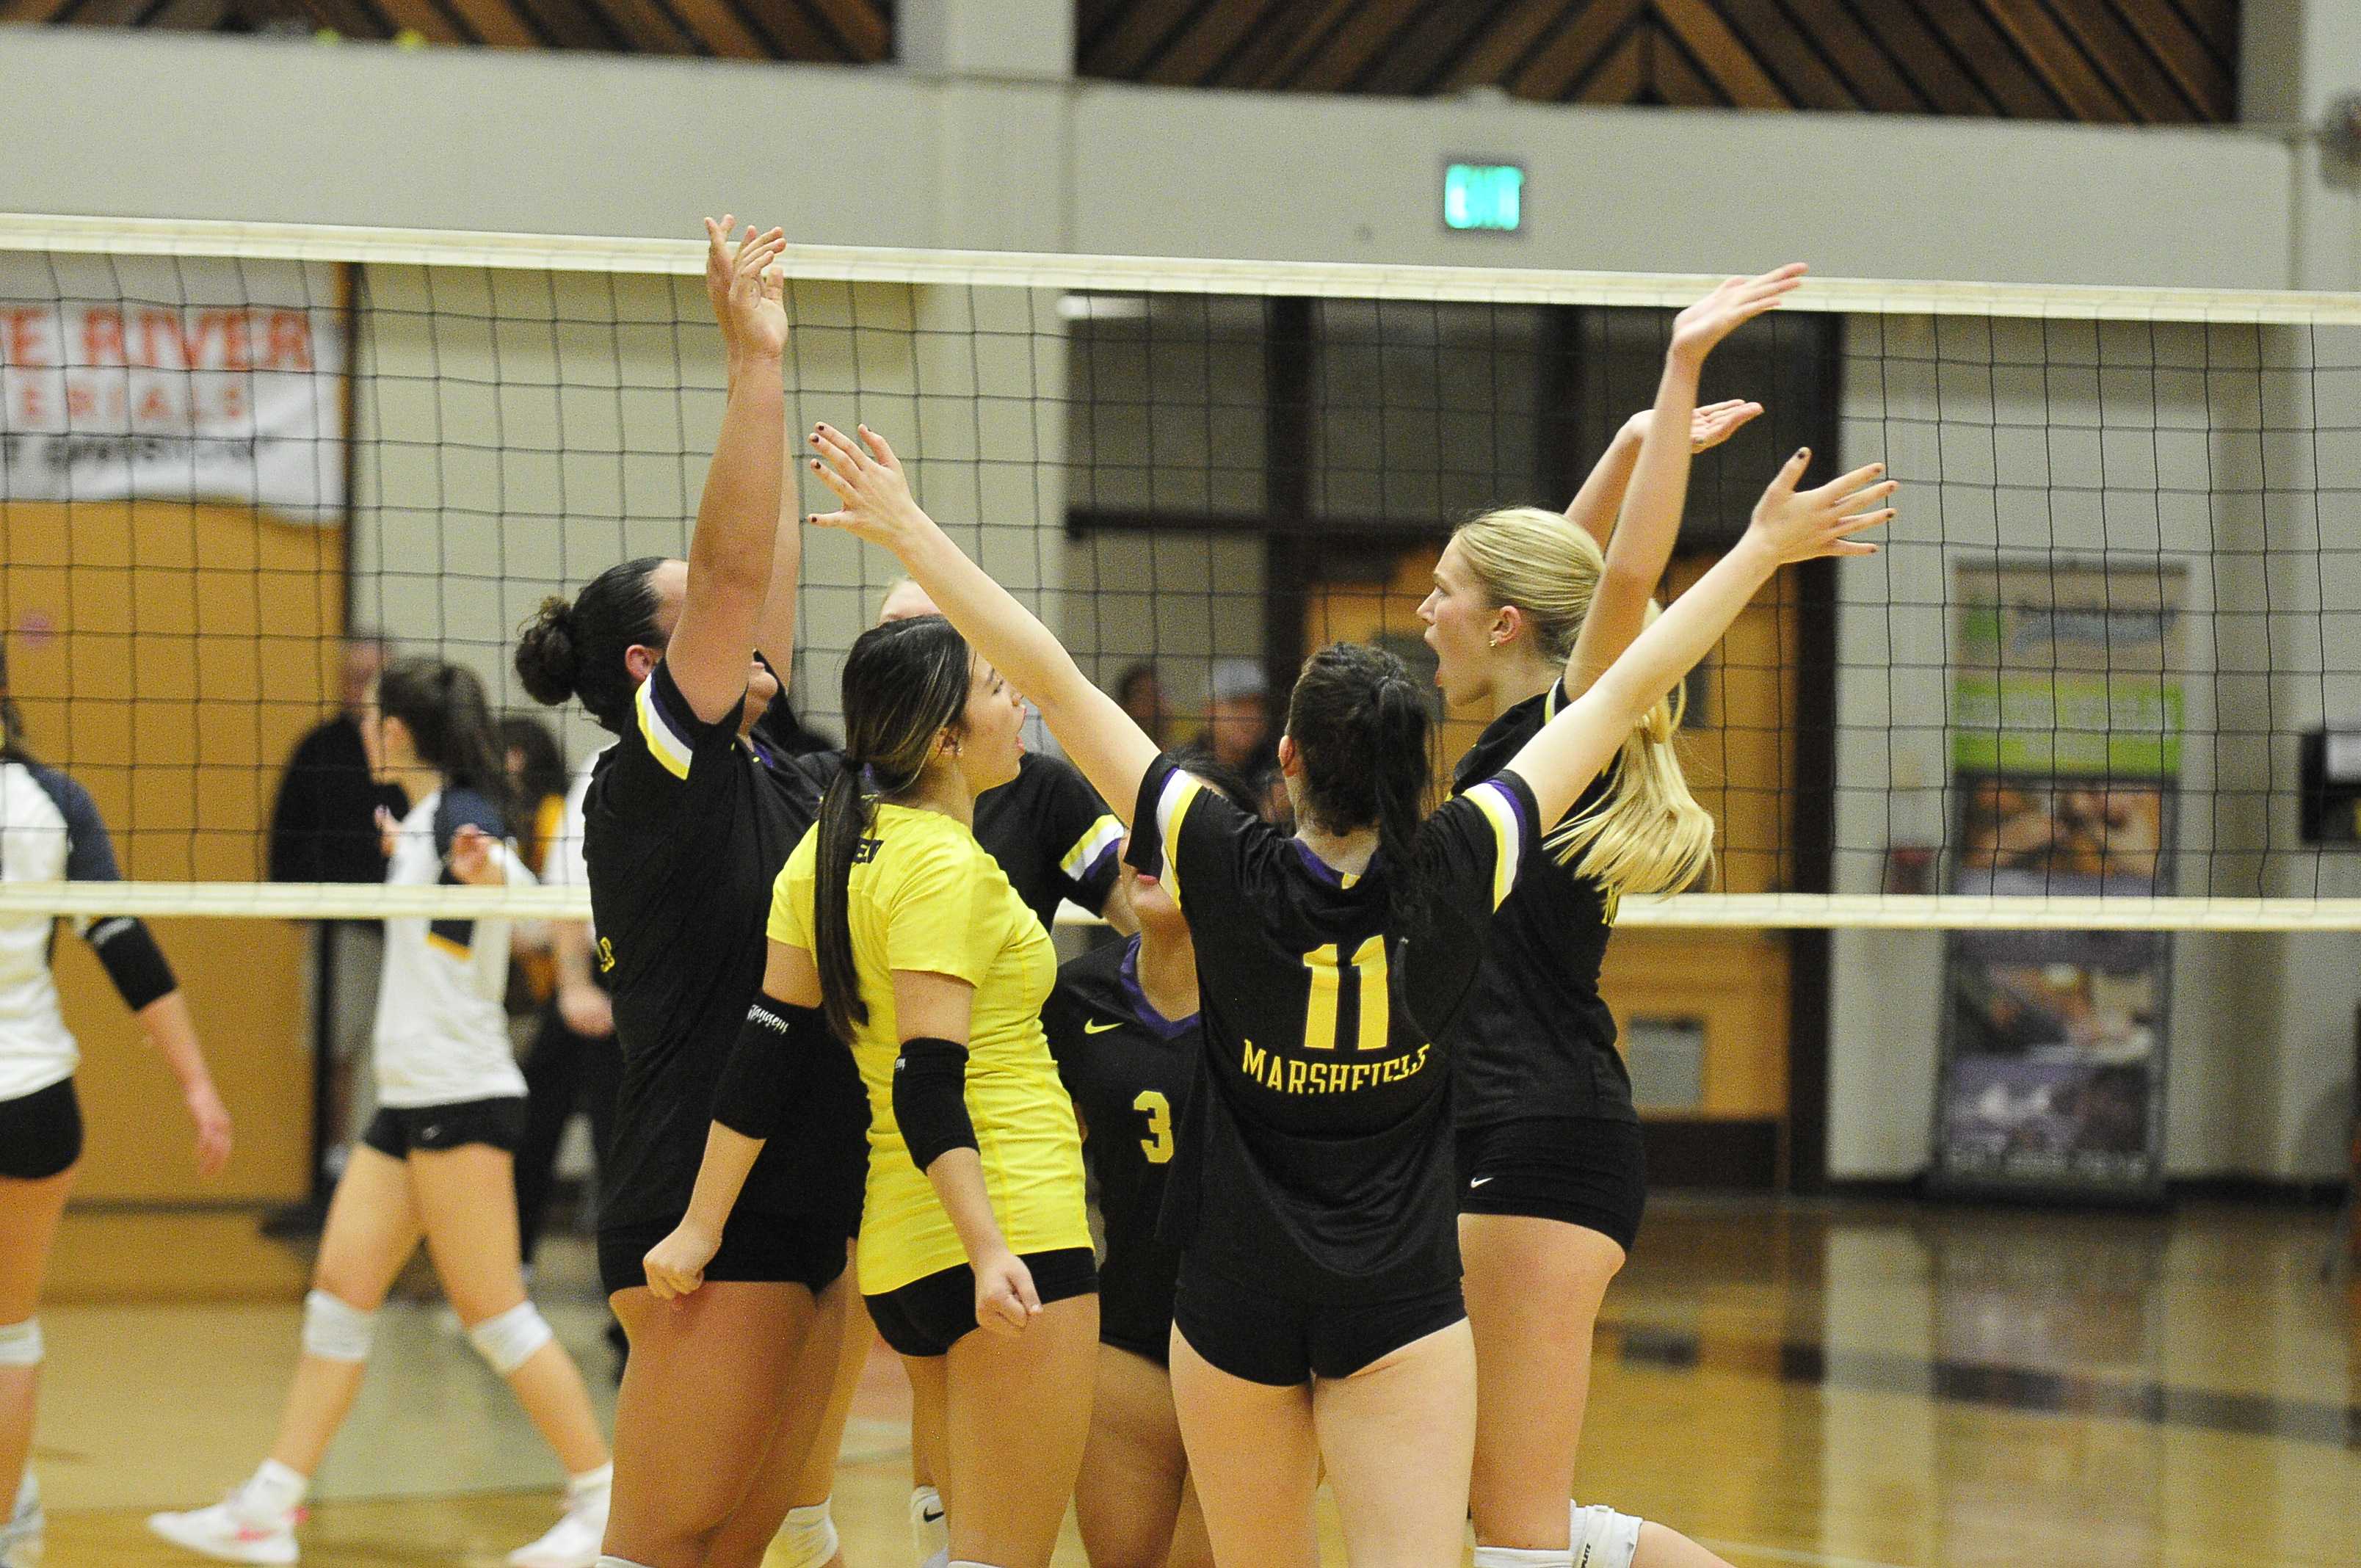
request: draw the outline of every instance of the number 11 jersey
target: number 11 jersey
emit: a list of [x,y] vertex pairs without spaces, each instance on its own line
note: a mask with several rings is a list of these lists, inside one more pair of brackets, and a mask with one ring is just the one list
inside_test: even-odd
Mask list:
[[1161,876],[1187,919],[1197,950],[1204,1042],[1203,1078],[1190,1102],[1170,1180],[1164,1231],[1195,1266],[1316,1305],[1367,1302],[1446,1286],[1459,1277],[1446,1039],[1488,946],[1492,916],[1536,845],[1534,799],[1511,773],[1466,789],[1427,819],[1411,847],[1423,905],[1407,927],[1394,916],[1382,859],[1358,877],[1344,875],[1161,756],[1143,778],[1130,856],[1142,872]]

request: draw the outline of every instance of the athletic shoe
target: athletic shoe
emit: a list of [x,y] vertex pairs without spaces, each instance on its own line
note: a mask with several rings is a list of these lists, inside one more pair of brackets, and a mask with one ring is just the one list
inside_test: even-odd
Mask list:
[[34,1473],[28,1464],[24,1471],[9,1519],[0,1526],[0,1568],[39,1568],[44,1551],[45,1518]]
[[217,1560],[253,1564],[287,1565],[298,1563],[298,1550],[292,1529],[302,1517],[301,1510],[274,1518],[258,1516],[240,1506],[244,1487],[232,1491],[222,1503],[193,1511],[156,1513],[147,1519],[148,1530],[169,1542]]
[[506,1559],[511,1568],[594,1568],[599,1559],[609,1509],[609,1490],[602,1486],[589,1497],[572,1500],[557,1523],[535,1541],[511,1552]]
[[0,1528],[0,1568],[40,1568],[43,1552],[43,1536],[38,1532],[27,1532],[12,1526]]

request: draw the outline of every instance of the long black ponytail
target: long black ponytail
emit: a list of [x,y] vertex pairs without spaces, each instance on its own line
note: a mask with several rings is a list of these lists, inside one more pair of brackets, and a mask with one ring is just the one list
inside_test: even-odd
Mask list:
[[825,793],[818,821],[814,932],[824,1007],[832,1030],[849,1044],[870,1013],[861,994],[850,927],[849,883],[860,843],[871,834],[876,802],[912,789],[935,753],[937,736],[961,723],[971,686],[971,658],[967,641],[940,616],[926,616],[885,623],[862,633],[851,647],[840,689],[848,732],[842,765]]
[[1413,847],[1432,788],[1431,736],[1433,718],[1425,698],[1397,657],[1367,644],[1337,642],[1319,650],[1306,663],[1290,696],[1287,731],[1302,759],[1301,804],[1304,814],[1329,833],[1343,834],[1375,826],[1395,916],[1400,922],[1415,918],[1423,907],[1423,891]]
[[427,658],[410,658],[390,663],[378,679],[378,708],[384,718],[401,719],[408,729],[420,761],[442,770],[449,785],[473,789],[492,800],[513,830],[517,810],[505,763],[505,754],[481,679],[467,667]]

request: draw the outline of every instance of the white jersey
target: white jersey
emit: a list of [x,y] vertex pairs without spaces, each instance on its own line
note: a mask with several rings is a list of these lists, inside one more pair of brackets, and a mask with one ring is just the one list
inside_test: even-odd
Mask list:
[[588,886],[588,879],[584,850],[586,798],[597,763],[608,748],[600,747],[577,768],[566,796],[557,835],[545,850],[541,879],[544,885]]
[[[413,1108],[524,1095],[526,1083],[514,1059],[504,1003],[509,967],[510,928],[506,920],[385,919],[385,952],[373,1042],[378,1102],[392,1108]],[[451,841],[460,825],[476,825],[498,840],[505,839],[506,826],[490,801],[468,789],[436,790],[412,808],[399,827],[386,875],[389,886],[456,885],[446,868]],[[533,880],[521,860],[502,846],[511,885]]]
[[[0,757],[0,879],[9,883],[121,880],[108,836],[91,798],[79,784],[56,768]],[[0,916],[0,1102],[24,1097],[72,1077],[78,1062],[78,1045],[64,1023],[49,963],[57,920],[47,915]],[[76,921],[78,933],[92,937],[93,921]]]

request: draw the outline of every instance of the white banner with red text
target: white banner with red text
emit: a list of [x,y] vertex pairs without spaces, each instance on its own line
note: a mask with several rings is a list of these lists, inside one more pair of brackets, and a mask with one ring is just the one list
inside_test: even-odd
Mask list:
[[252,504],[301,521],[340,521],[346,503],[343,390],[348,352],[335,268],[323,264],[234,262],[205,259],[0,255],[0,500],[69,501],[178,498]]

